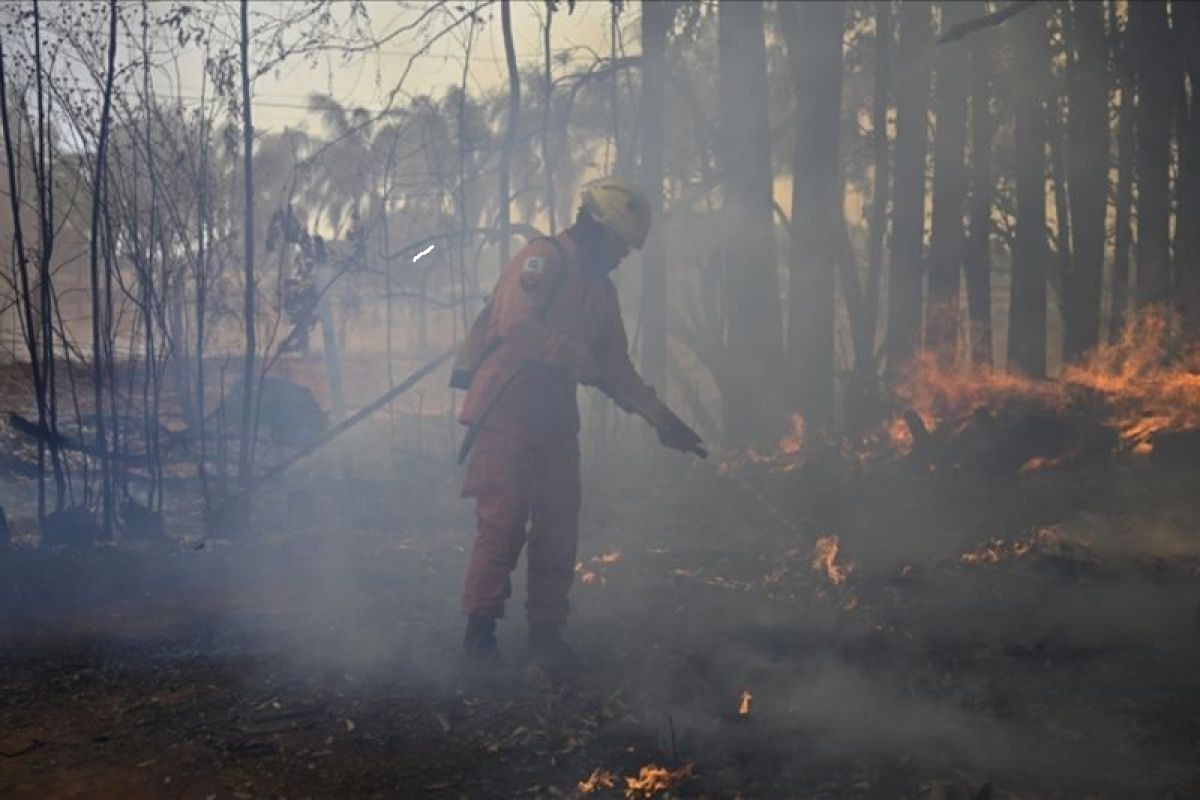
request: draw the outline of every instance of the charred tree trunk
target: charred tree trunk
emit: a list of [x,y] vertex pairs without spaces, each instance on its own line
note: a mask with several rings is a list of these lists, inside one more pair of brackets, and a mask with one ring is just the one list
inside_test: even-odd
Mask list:
[[[37,98],[37,143],[34,162],[37,181],[39,236],[39,299],[41,326],[41,369],[44,382],[45,421],[51,440],[49,450],[56,491],[55,508],[62,511],[66,497],[66,476],[59,448],[54,442],[58,436],[57,397],[57,385],[54,344],[54,321],[56,300],[53,284],[52,261],[55,235],[54,216],[54,184],[50,162],[52,129],[46,104],[40,6],[36,1],[33,6],[35,43],[34,52],[35,86]],[[39,482],[45,479],[39,471]]]
[[[541,145],[542,167],[546,189],[545,207],[547,212],[550,236],[557,235],[557,230],[554,170],[552,167],[550,139],[550,120],[553,95],[552,46],[552,25],[555,9],[554,3],[546,3],[546,17],[543,29],[543,84],[544,88]],[[645,36],[644,23],[645,9],[643,9],[643,39]]]
[[[333,299],[327,293],[320,299],[317,311],[322,333],[322,348],[333,407],[332,417],[335,422],[339,422],[345,417],[346,407],[344,385],[340,349],[333,310]],[[318,285],[329,286],[336,277],[323,260],[321,265],[316,271]]]
[[518,132],[520,105],[520,83],[512,29],[510,0],[501,0],[501,17],[503,38],[508,74],[508,111],[503,148],[500,154],[499,175],[499,204],[500,268],[507,264],[510,254],[510,194],[511,162]]
[[867,339],[872,349],[871,358],[856,357],[856,375],[862,380],[874,378],[877,365],[874,350],[877,338],[882,267],[882,246],[887,225],[887,202],[891,179],[887,124],[891,78],[890,73],[893,32],[892,8],[890,0],[882,0],[874,4],[876,12],[876,34],[873,95],[872,104],[872,157],[874,168],[868,244],[868,272],[865,303],[868,315]]
[[254,403],[256,343],[255,312],[254,238],[253,132],[250,87],[248,0],[241,0],[240,46],[244,183],[244,218],[243,222],[244,262],[244,291],[243,304],[245,348],[243,363],[243,387],[238,479],[244,484],[250,480],[252,449],[255,428],[253,411],[256,407]]
[[790,277],[789,287],[788,346],[797,402],[808,423],[818,429],[831,429],[834,419],[834,314],[840,235],[844,229],[839,146],[844,8],[840,3],[781,4],[780,8],[798,120],[793,163]]
[[[147,491],[147,511],[161,511],[163,488],[162,483],[163,473],[159,435],[161,389],[158,353],[155,334],[156,323],[161,317],[160,302],[166,302],[165,298],[158,298],[159,291],[154,279],[154,249],[157,244],[160,249],[160,258],[165,262],[166,250],[161,221],[158,211],[159,180],[152,127],[151,103],[152,91],[150,63],[148,4],[143,0],[141,8],[142,21],[143,85],[143,94],[147,99],[143,118],[144,147],[150,190],[150,216],[142,269],[139,274],[145,328],[143,344],[146,370],[143,383],[143,432],[148,460],[150,481]],[[187,392],[182,405],[187,408]]]
[[109,36],[107,61],[93,182],[89,258],[92,325],[93,391],[96,451],[100,462],[102,525],[105,538],[111,538],[113,523],[113,483],[104,404],[104,335],[111,321],[105,312],[109,304],[102,304],[102,286],[99,268],[101,241],[101,210],[105,201],[107,155],[111,115],[112,92],[115,75],[115,64],[118,14],[116,0],[109,0]]
[[924,267],[925,178],[928,143],[928,115],[931,50],[932,46],[931,5],[923,0],[901,3],[898,18],[896,143],[891,256],[890,260],[887,349],[887,373],[894,378],[911,359],[919,345]]
[[1112,58],[1119,78],[1120,92],[1117,131],[1117,182],[1114,213],[1114,262],[1112,280],[1112,297],[1108,337],[1114,342],[1120,336],[1129,303],[1132,232],[1131,223],[1135,141],[1134,136],[1134,100],[1136,93],[1136,75],[1129,53],[1129,28],[1119,32],[1115,3],[1109,3],[1109,30]]
[[[1068,85],[1073,67],[1074,54],[1071,49],[1072,33],[1072,19],[1067,5],[1059,4],[1049,11],[1052,46],[1048,54],[1048,63],[1056,63],[1061,59],[1064,67],[1059,74],[1048,74],[1046,102],[1047,140],[1050,163],[1050,178],[1054,207],[1054,259],[1048,259],[1048,286],[1056,288],[1054,301],[1065,325],[1065,297],[1072,272],[1073,240],[1071,210],[1069,203],[1066,155],[1068,148],[1068,103],[1070,93]],[[1060,340],[1059,361],[1062,353]]]
[[971,364],[976,367],[992,367],[992,301],[990,263],[991,214],[994,190],[992,175],[992,145],[993,125],[990,107],[991,92],[992,51],[988,37],[978,36],[972,42],[969,50],[971,91],[971,185],[968,203],[969,219],[965,252],[964,268],[967,290]]
[[[956,360],[959,320],[959,299],[965,242],[964,217],[967,183],[965,163],[968,63],[966,43],[950,42],[939,46],[937,52],[934,101],[935,119],[928,299],[926,310],[926,342],[941,362],[949,364]],[[942,31],[973,18],[973,9],[970,4],[958,2],[942,2]]]
[[1137,194],[1137,237],[1136,241],[1137,299],[1139,305],[1168,301],[1171,293],[1169,266],[1169,171],[1171,156],[1171,109],[1177,75],[1168,43],[1170,34],[1165,0],[1143,0],[1129,5],[1129,45],[1137,76],[1137,98],[1135,115]]
[[667,355],[667,308],[665,235],[661,228],[663,204],[663,153],[664,51],[675,11],[674,2],[643,3],[641,20],[643,73],[641,130],[640,134],[641,166],[639,177],[651,207],[652,219],[657,222],[642,252],[642,304],[641,361],[642,373],[649,384],[665,387]]
[[1193,335],[1200,334],[1200,4],[1176,2],[1172,5],[1173,28],[1176,53],[1183,63],[1187,79],[1185,90],[1180,92],[1176,135],[1179,147],[1179,166],[1177,182],[1177,204],[1174,250],[1175,273],[1180,289],[1180,304],[1186,330]]
[[208,174],[209,138],[208,116],[202,92],[200,108],[199,141],[200,148],[198,169],[196,210],[197,218],[197,252],[194,282],[195,288],[196,339],[195,344],[196,365],[195,402],[195,419],[199,434],[199,449],[196,466],[206,515],[211,512],[211,495],[206,462],[208,454],[206,405],[205,398],[205,348],[209,246],[209,178]]
[[782,338],[774,231],[765,45],[762,5],[758,0],[740,2],[722,1],[719,7],[718,45],[721,164],[724,194],[724,264],[728,314],[726,337],[735,374],[723,389],[724,431],[736,442],[773,434],[786,411],[778,390],[781,384]]
[[1068,194],[1073,237],[1071,272],[1064,277],[1065,310],[1064,360],[1075,361],[1098,343],[1100,330],[1101,292],[1106,231],[1109,150],[1108,101],[1108,80],[1103,9],[1099,3],[1076,0],[1071,6],[1072,24],[1066,46],[1074,52],[1068,63],[1069,106],[1068,129],[1070,146],[1067,150]]
[[1044,377],[1046,370],[1046,299],[1047,251],[1045,206],[1046,124],[1043,92],[1048,69],[1046,14],[1042,7],[1034,6],[1011,22],[1015,63],[1022,67],[1012,75],[1015,124],[1014,130],[1016,199],[1016,230],[1012,261],[1008,345],[1009,368],[1034,377]]
[[[38,418],[39,430],[46,431],[46,399],[38,339],[38,330],[35,326],[33,312],[34,305],[29,276],[29,263],[20,211],[20,194],[17,173],[17,153],[14,147],[9,115],[9,100],[7,92],[8,77],[3,42],[0,40],[0,120],[3,130],[8,191],[13,227],[13,241],[18,298],[17,303],[21,316],[22,335],[28,352]],[[45,471],[44,467],[45,449],[39,438],[38,465],[38,486],[37,503],[39,524],[44,522],[46,516]]]

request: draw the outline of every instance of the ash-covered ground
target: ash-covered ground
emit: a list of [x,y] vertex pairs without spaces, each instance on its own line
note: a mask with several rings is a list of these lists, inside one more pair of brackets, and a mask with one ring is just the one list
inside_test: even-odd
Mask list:
[[[345,478],[348,453],[372,440],[367,429],[257,496],[247,530],[205,537],[193,509],[172,509],[165,540],[52,549],[21,536],[0,555],[0,795],[24,797],[643,797],[1187,797],[1200,795],[1200,474],[1130,465],[1040,471],[1012,478],[920,473],[879,465],[855,472],[739,465],[733,473],[671,457],[616,469],[593,461],[585,471],[585,512],[570,638],[588,665],[576,681],[556,685],[523,664],[520,586],[499,632],[512,673],[496,687],[465,683],[457,670],[459,582],[472,536],[471,507],[457,498],[457,472],[439,459],[402,453],[398,478]],[[18,535],[23,523],[10,498],[29,495],[29,484],[10,477],[3,488]],[[674,787],[658,793],[642,769],[653,765],[675,772]]]

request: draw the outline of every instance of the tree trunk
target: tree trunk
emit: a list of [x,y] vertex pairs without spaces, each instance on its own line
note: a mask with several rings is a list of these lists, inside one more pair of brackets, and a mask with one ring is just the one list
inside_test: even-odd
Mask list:
[[[976,36],[971,40],[969,52],[971,91],[971,188],[968,202],[969,218],[964,267],[967,289],[971,364],[976,367],[992,367],[993,337],[990,251],[991,221],[994,186],[991,173],[993,124],[990,110],[992,58],[992,49],[987,36]],[[984,13],[986,7],[977,10]]]
[[1114,216],[1114,263],[1112,279],[1112,297],[1109,330],[1109,339],[1114,342],[1120,336],[1129,303],[1131,242],[1132,238],[1131,221],[1135,142],[1134,137],[1134,100],[1136,92],[1136,76],[1129,53],[1130,33],[1128,27],[1122,32],[1118,32],[1116,3],[1109,3],[1109,32],[1114,61],[1120,81],[1120,99],[1118,111],[1117,140],[1118,161]]
[[110,128],[112,92],[114,80],[118,13],[116,0],[109,0],[109,39],[106,71],[94,174],[89,255],[92,326],[93,386],[93,397],[96,425],[96,451],[100,459],[102,512],[102,524],[105,538],[111,538],[113,523],[113,485],[107,435],[104,402],[104,353],[102,333],[111,321],[102,311],[99,266],[101,242],[101,210],[105,197],[107,153]]
[[[965,242],[964,219],[967,184],[965,161],[968,59],[967,45],[961,41],[939,45],[937,52],[934,101],[935,119],[928,299],[926,309],[926,344],[943,363],[952,364],[956,358],[959,321],[959,299]],[[971,4],[958,2],[942,2],[942,31],[975,17]]]
[[642,307],[641,360],[642,374],[649,384],[664,387],[666,378],[668,305],[666,287],[666,264],[665,237],[662,228],[663,194],[663,139],[664,69],[663,58],[668,33],[674,17],[675,4],[668,1],[642,4],[642,113],[640,123],[641,168],[638,175],[650,204],[653,224],[650,236],[642,252]]
[[[1065,100],[1069,100],[1070,92],[1068,86],[1073,69],[1074,54],[1071,48],[1073,22],[1068,4],[1057,4],[1050,12],[1052,47],[1048,55],[1051,64],[1061,59],[1064,65],[1061,74],[1048,76],[1046,99],[1047,140],[1050,169],[1050,186],[1053,194],[1055,259],[1048,259],[1048,285],[1056,289],[1056,303],[1064,325],[1066,313],[1065,299],[1072,272],[1072,221],[1068,195],[1066,152],[1069,148]],[[1059,342],[1059,362],[1062,356],[1062,338]]]
[[925,183],[928,142],[928,120],[930,64],[932,46],[931,5],[923,0],[901,3],[898,17],[896,143],[891,257],[890,261],[887,348],[887,373],[893,378],[906,366],[919,346],[924,258]]
[[244,182],[244,217],[243,221],[244,265],[244,291],[243,304],[244,326],[244,344],[242,406],[238,480],[244,484],[250,480],[252,447],[255,430],[254,402],[256,343],[255,312],[254,233],[253,134],[250,82],[248,0],[241,0],[240,48]]
[[722,387],[725,431],[734,441],[745,441],[777,432],[787,407],[778,390],[782,382],[779,367],[782,362],[782,329],[775,248],[765,48],[762,3],[757,0],[743,2],[721,1],[718,31],[721,168],[723,175],[724,265],[728,298],[727,336],[728,348],[735,374],[727,385]]
[[830,429],[834,420],[834,326],[835,292],[842,218],[842,188],[839,148],[844,7],[841,3],[817,2],[779,5],[798,120],[793,161],[790,277],[789,287],[788,346],[796,400],[809,425],[817,429]]
[[[29,357],[40,431],[45,431],[47,422],[46,397],[42,375],[41,353],[38,343],[38,329],[34,326],[33,301],[29,276],[29,261],[20,211],[20,191],[17,170],[17,153],[13,145],[13,138],[9,115],[8,78],[3,42],[0,40],[0,120],[3,130],[8,191],[13,229],[13,246],[17,279],[17,305],[21,315],[20,325]],[[39,438],[37,503],[39,525],[46,518],[45,473],[44,467],[45,447]]]
[[511,22],[511,0],[501,0],[501,15],[503,39],[508,72],[508,116],[506,121],[505,138],[500,156],[499,173],[499,218],[500,240],[500,267],[502,270],[510,258],[510,195],[511,161],[518,131],[520,107],[520,83]]
[[1187,92],[1179,97],[1176,134],[1179,147],[1179,172],[1177,182],[1177,205],[1174,250],[1175,273],[1180,287],[1180,304],[1186,331],[1193,336],[1200,334],[1200,4],[1176,2],[1172,7],[1174,41],[1187,73]]
[[874,353],[877,337],[882,266],[882,246],[887,225],[887,201],[891,180],[887,122],[890,86],[890,67],[893,32],[891,0],[881,0],[874,4],[876,12],[876,40],[872,110],[872,155],[874,168],[868,244],[868,272],[865,304],[868,312],[867,339],[872,349],[871,358],[856,357],[856,374],[862,381],[875,377],[876,364]]
[[1045,170],[1046,120],[1042,94],[1048,73],[1048,58],[1046,16],[1044,8],[1033,6],[1010,23],[1015,62],[1020,68],[1012,73],[1015,123],[1014,127],[1016,216],[1016,231],[1012,261],[1008,345],[1009,368],[1034,377],[1044,377],[1046,370],[1046,267],[1047,257],[1045,198]]
[[[43,63],[40,6],[35,1],[33,8],[35,43],[35,86],[37,98],[37,140],[35,170],[37,181],[39,233],[39,274],[42,359],[41,368],[45,384],[44,390],[45,424],[50,435],[49,449],[56,489],[55,510],[62,510],[66,497],[66,485],[63,461],[57,444],[59,437],[57,414],[57,382],[54,346],[54,321],[56,299],[53,286],[52,262],[55,236],[54,215],[54,184],[50,162],[52,127],[50,123],[50,113],[46,106],[45,75],[47,68]],[[39,482],[45,479],[39,470]],[[39,441],[39,453],[43,447]]]
[[[322,346],[333,407],[332,421],[339,422],[345,418],[346,408],[344,385],[339,346],[333,312],[332,299],[327,293],[319,302],[318,312],[322,334]],[[327,266],[323,265],[317,271],[318,285],[327,286],[333,279]]]
[[1098,343],[1100,330],[1101,292],[1106,229],[1109,152],[1108,99],[1108,80],[1103,9],[1099,3],[1076,0],[1069,11],[1074,19],[1067,45],[1075,52],[1070,62],[1068,131],[1070,145],[1067,149],[1068,195],[1073,236],[1071,273],[1064,277],[1065,308],[1064,359],[1073,362]]
[[210,256],[209,203],[209,182],[208,165],[210,138],[209,118],[203,91],[200,106],[199,129],[200,148],[198,172],[196,209],[197,219],[197,250],[195,276],[195,302],[196,330],[195,353],[196,357],[195,408],[194,420],[199,432],[199,447],[197,459],[197,474],[201,487],[205,516],[211,512],[211,495],[206,462],[208,455],[205,373],[205,350],[208,265]]
[[[550,120],[553,95],[552,46],[552,25],[555,9],[554,3],[546,3],[546,15],[543,31],[543,109],[541,140],[542,167],[546,189],[545,206],[548,218],[548,234],[553,236],[557,234],[557,230],[554,170],[552,166],[550,140]],[[646,12],[643,8],[643,19]]]
[[1137,299],[1139,304],[1166,302],[1170,298],[1171,288],[1169,269],[1169,170],[1171,155],[1171,115],[1177,75],[1168,43],[1169,35],[1166,0],[1144,0],[1129,5],[1129,49],[1137,75],[1137,98],[1135,116],[1137,195],[1137,237],[1136,241]]

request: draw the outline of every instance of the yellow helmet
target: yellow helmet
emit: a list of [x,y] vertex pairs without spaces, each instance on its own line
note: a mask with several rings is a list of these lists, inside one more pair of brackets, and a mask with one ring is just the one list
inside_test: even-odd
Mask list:
[[619,237],[632,248],[641,249],[649,233],[651,222],[650,205],[644,193],[628,180],[613,175],[592,181],[584,186],[582,192],[582,205],[594,219]]

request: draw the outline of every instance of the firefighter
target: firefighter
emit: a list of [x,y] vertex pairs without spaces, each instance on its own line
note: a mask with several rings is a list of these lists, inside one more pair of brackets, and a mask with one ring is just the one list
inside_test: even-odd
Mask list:
[[477,358],[460,416],[473,448],[462,493],[476,502],[477,530],[464,582],[463,605],[468,619],[463,649],[468,665],[498,665],[495,629],[511,591],[510,577],[523,548],[527,548],[527,613],[530,657],[550,674],[565,674],[579,665],[561,635],[568,611],[568,591],[574,579],[581,494],[576,387],[578,383],[598,387],[627,412],[641,416],[654,427],[663,446],[704,456],[700,437],[670,410],[643,381],[631,363],[616,290],[608,275],[632,249],[641,249],[650,230],[650,210],[646,197],[629,181],[612,176],[585,185],[575,223],[558,237],[531,240],[504,268],[490,303],[473,330]]

